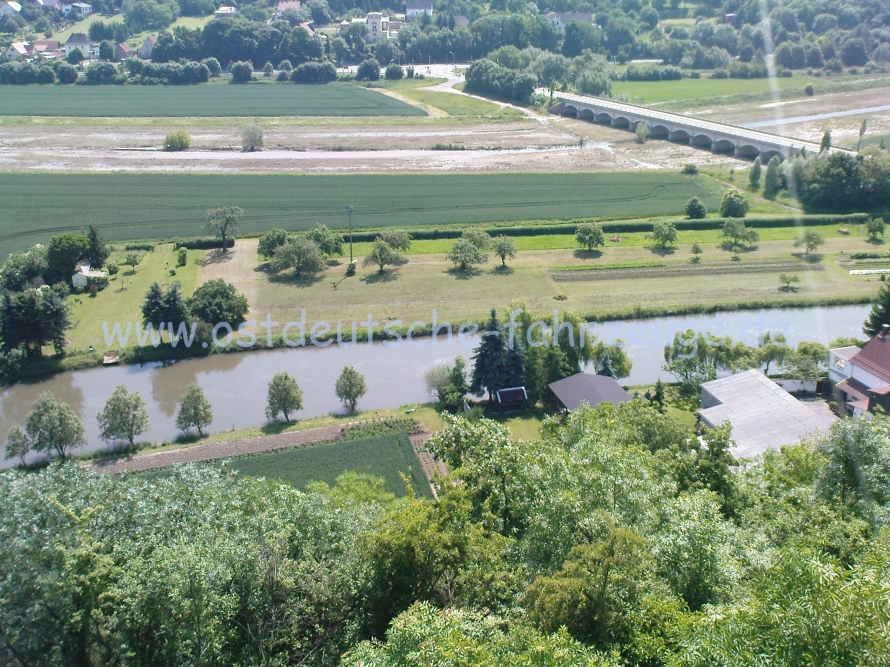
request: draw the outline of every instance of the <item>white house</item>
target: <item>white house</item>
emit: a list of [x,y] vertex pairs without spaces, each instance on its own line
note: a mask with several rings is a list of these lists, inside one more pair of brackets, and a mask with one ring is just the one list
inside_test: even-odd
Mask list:
[[79,49],[82,53],[85,59],[89,59],[95,55],[96,44],[85,34],[81,33],[73,33],[63,47],[66,56],[74,50]]
[[107,278],[107,272],[98,270],[92,270],[90,261],[85,259],[80,261],[75,268],[75,272],[72,276],[72,285],[77,288],[87,288],[90,278]]
[[389,19],[380,12],[368,12],[366,25],[367,29],[368,41],[375,42],[389,38]]
[[409,20],[417,18],[422,14],[426,13],[427,15],[432,16],[433,12],[433,0],[408,0],[406,8],[406,18]]
[[62,0],[33,0],[34,7],[48,11],[62,10],[63,5]]
[[76,16],[83,17],[87,16],[92,13],[92,6],[89,4],[81,2],[76,2],[68,4],[62,4],[62,12],[66,15],[72,14]]
[[230,6],[220,6],[214,13],[214,17],[230,17],[235,16],[238,12],[237,8]]
[[20,13],[22,9],[21,5],[13,0],[6,0],[0,3],[0,16],[15,13]]
[[141,47],[137,51],[137,55],[141,58],[147,60],[151,59],[153,48],[157,41],[157,36],[153,34],[146,37]]
[[890,394],[890,330],[886,326],[861,349],[855,346],[830,350],[829,367],[829,379],[834,385],[835,396],[839,405],[839,410],[854,415],[861,415],[879,405],[886,409]]
[[30,44],[23,42],[13,42],[6,50],[4,53],[4,57],[9,60],[20,60],[28,58],[32,56],[34,52],[33,48]]

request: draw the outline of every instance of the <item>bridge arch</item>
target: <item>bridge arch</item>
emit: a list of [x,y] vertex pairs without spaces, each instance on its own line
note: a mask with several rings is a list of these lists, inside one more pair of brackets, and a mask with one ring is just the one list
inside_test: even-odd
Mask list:
[[588,108],[583,108],[578,110],[578,119],[583,120],[588,120],[592,121],[594,119],[595,113],[592,109]]
[[756,158],[760,153],[760,149],[752,144],[740,144],[736,150],[736,155],[739,157],[752,158]]
[[712,146],[713,152],[722,153],[734,154],[736,149],[736,144],[732,140],[725,138],[721,138],[714,142]]
[[670,129],[666,126],[662,124],[655,124],[650,126],[650,137],[655,138],[668,138],[670,135]]
[[631,120],[624,116],[615,116],[612,120],[612,126],[618,128],[631,128]]
[[707,147],[711,147],[714,143],[712,138],[708,135],[703,133],[693,135],[690,141],[690,145]]
[[784,160],[784,156],[779,150],[766,150],[761,153],[761,160],[763,164],[767,164],[773,157],[778,157],[780,161]]
[[680,128],[674,130],[670,133],[669,138],[672,141],[684,143],[688,143],[690,141],[691,137],[690,133],[684,129]]
[[577,117],[578,111],[577,107],[568,104],[564,106],[562,113],[565,116],[573,117]]
[[595,122],[605,124],[611,124],[612,120],[612,115],[608,113],[602,112],[597,112],[595,115]]

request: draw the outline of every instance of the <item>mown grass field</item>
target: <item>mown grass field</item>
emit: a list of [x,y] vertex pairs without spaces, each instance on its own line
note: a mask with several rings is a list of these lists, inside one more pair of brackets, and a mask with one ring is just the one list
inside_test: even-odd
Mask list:
[[418,102],[440,109],[452,116],[473,116],[507,118],[521,118],[525,115],[519,110],[509,107],[501,107],[500,105],[471,97],[446,92],[412,89],[399,91],[407,97]]
[[399,496],[406,495],[406,487],[402,475],[407,478],[418,496],[432,497],[431,491],[420,464],[406,435],[362,439],[354,441],[322,444],[236,459],[231,462],[231,467],[244,475],[286,481],[296,488],[304,489],[309,482],[320,481],[333,485],[340,474],[350,471],[373,475],[385,479],[387,490]]
[[265,85],[252,84],[248,85],[199,84],[188,86],[71,86],[55,85],[5,86],[0,97],[0,116],[129,117],[193,117],[345,116],[350,117],[383,116],[425,116],[425,112],[416,107],[378,92],[350,84],[333,84],[321,86],[287,84]]
[[774,81],[779,90],[798,89],[802,92],[807,83],[811,83],[815,86],[825,82],[825,78],[797,76],[788,78],[777,78],[772,81],[768,78],[758,79],[711,79],[707,78],[695,79],[685,78],[681,80],[653,82],[643,81],[613,81],[613,95],[628,94],[633,102],[639,102],[641,97],[645,104],[652,104],[661,102],[747,93],[758,93],[770,91]]
[[320,222],[337,229],[348,229],[347,205],[354,205],[354,227],[406,227],[587,217],[626,218],[681,214],[689,197],[700,196],[711,211],[718,206],[722,186],[707,178],[655,172],[559,174],[446,174],[424,175],[398,174],[318,176],[308,175],[97,174],[4,173],[0,182],[0,256],[43,242],[58,233],[83,230],[91,221],[98,224],[109,241],[200,236],[207,209],[232,203],[244,209],[241,232],[255,235],[274,227],[303,231]]

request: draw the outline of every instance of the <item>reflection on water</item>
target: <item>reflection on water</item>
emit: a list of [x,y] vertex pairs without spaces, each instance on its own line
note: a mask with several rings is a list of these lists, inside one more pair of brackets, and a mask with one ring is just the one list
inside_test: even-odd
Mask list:
[[[349,364],[365,375],[369,392],[359,401],[359,409],[387,409],[428,400],[422,373],[437,361],[452,360],[460,353],[469,359],[475,340],[464,346],[453,339],[450,346],[442,337],[435,346],[429,337],[398,345],[382,343],[270,350],[237,354],[220,354],[179,362],[98,368],[61,374],[45,380],[19,384],[0,392],[0,438],[14,424],[23,424],[28,411],[41,392],[50,391],[59,399],[72,405],[84,421],[91,451],[106,446],[100,440],[96,417],[115,388],[122,384],[146,398],[151,428],[141,437],[157,442],[177,436],[174,420],[178,402],[189,384],[198,383],[213,407],[215,417],[209,431],[254,427],[265,422],[266,385],[276,372],[287,371],[295,377],[303,390],[305,408],[297,414],[298,419],[343,411],[333,389],[341,368]],[[804,339],[826,343],[839,336],[861,336],[861,326],[869,307],[863,305],[827,308],[787,309],[617,321],[596,325],[593,330],[607,343],[620,337],[626,344],[633,363],[633,374],[622,382],[629,385],[654,382],[656,378],[672,379],[661,370],[664,345],[673,338],[674,332],[691,327],[725,335],[756,345],[758,335],[767,329],[785,333],[792,345]]]

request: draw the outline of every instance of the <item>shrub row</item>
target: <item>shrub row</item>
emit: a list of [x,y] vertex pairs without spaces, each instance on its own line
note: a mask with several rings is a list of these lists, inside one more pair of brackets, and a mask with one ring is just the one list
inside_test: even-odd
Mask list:
[[363,439],[373,437],[406,434],[416,434],[422,432],[423,428],[414,419],[404,418],[387,418],[382,420],[349,426],[345,426],[341,430],[343,440],[348,441]]
[[[197,237],[195,238],[178,238],[169,240],[174,244],[174,250],[181,248],[185,248],[191,250],[202,250],[219,248],[221,244],[220,239],[213,237]],[[227,247],[232,248],[235,243],[235,239],[227,239]]]
[[[778,228],[798,225],[807,226],[818,226],[838,224],[863,224],[869,217],[865,214],[831,215],[832,214],[791,217],[749,217],[745,219],[746,225],[755,228]],[[561,235],[574,234],[579,224],[594,221],[591,219],[581,219],[566,223],[524,225],[510,226],[483,226],[490,234],[514,237],[548,235]],[[431,240],[459,238],[463,231],[463,227],[443,229],[420,229],[408,230],[414,240]],[[709,218],[697,220],[676,219],[675,224],[678,230],[702,230],[721,229],[728,218]],[[636,222],[607,222],[602,224],[603,231],[608,234],[652,231],[653,223],[638,221]],[[377,231],[353,232],[353,241],[358,242],[373,242],[381,232]]]

